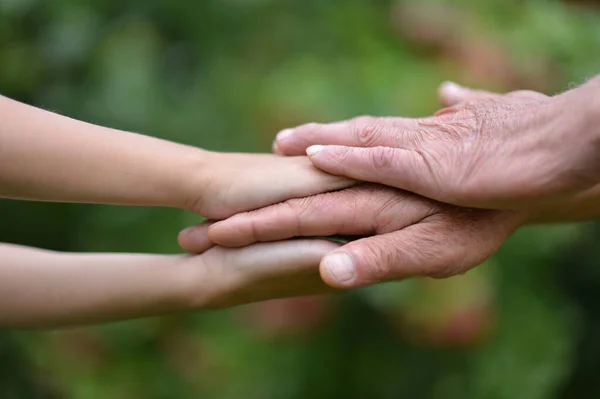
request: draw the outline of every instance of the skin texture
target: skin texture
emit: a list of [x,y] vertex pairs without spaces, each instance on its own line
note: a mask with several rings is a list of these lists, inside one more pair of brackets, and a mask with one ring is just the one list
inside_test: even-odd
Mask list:
[[147,136],[93,125],[39,109],[0,96],[0,197],[48,201],[100,203],[123,205],[165,206],[187,209],[209,218],[223,218],[238,212],[272,204],[286,199],[305,196],[346,187],[354,183],[347,178],[332,176],[315,168],[305,156],[284,158],[269,154],[248,154],[216,153]]
[[[398,189],[372,184],[363,184],[345,190],[299,199],[294,199],[262,209],[240,214],[226,220],[212,224],[209,228],[209,238],[221,246],[239,247],[259,241],[273,241],[297,236],[362,235],[367,237],[353,241],[325,256],[320,265],[320,272],[325,282],[334,287],[347,288],[362,286],[382,281],[399,279],[418,275],[440,278],[466,272],[496,252],[506,238],[526,219],[527,215],[520,212],[462,208],[432,201]],[[197,242],[189,232],[186,240],[179,240],[184,249],[194,252]],[[196,227],[205,230],[205,225]]]
[[441,110],[432,117],[422,119],[361,117],[346,121],[327,124],[309,124],[280,132],[273,147],[280,155],[297,155],[306,152],[317,167],[330,173],[392,186],[455,205],[493,209],[529,209],[562,201],[592,188],[600,182],[600,115],[598,111],[600,78],[596,78],[580,87],[553,97],[527,91],[514,92],[504,95],[490,95],[484,92],[462,91],[460,87],[444,87],[442,96],[449,107]]
[[[269,154],[224,154],[211,152],[142,135],[88,124],[0,97],[0,197],[34,200],[176,207],[193,211],[207,217],[216,219],[290,199],[348,187],[356,182],[344,177],[333,176],[315,168],[307,157],[281,157]],[[328,252],[338,247],[335,243],[316,240],[300,240],[251,246],[243,249],[213,248],[206,225],[189,233],[197,244],[194,257],[132,254],[66,254],[0,244],[0,326],[57,326],[125,319],[177,311],[223,307],[261,300],[322,292],[329,289],[318,277],[319,260]],[[185,240],[188,233],[183,232],[180,237]]]
[[[215,243],[233,247],[247,245],[257,241],[267,241],[307,235],[357,234],[374,236],[349,243],[323,259],[320,272],[328,284],[338,287],[353,287],[415,275],[442,277],[464,272],[493,254],[509,234],[524,223],[542,223],[588,219],[599,214],[600,185],[593,185],[568,196],[564,191],[555,197],[539,199],[538,205],[531,210],[491,210],[462,208],[434,201],[403,191],[376,185],[361,185],[343,191],[287,201],[267,208],[241,214],[208,227],[203,225],[197,229],[209,229],[209,236]],[[281,154],[301,153],[309,145],[320,140],[326,144],[352,144],[353,137],[368,144],[365,138],[389,139],[390,135],[411,136],[407,126],[415,128],[424,122],[439,129],[442,122],[451,127],[457,123],[457,114],[473,110],[499,107],[505,110],[513,110],[519,116],[523,109],[546,108],[550,98],[540,93],[522,91],[501,95],[463,88],[453,84],[444,84],[439,93],[444,104],[453,108],[442,111],[433,119],[419,120],[387,118],[385,125],[372,127],[366,136],[356,127],[354,136],[346,134],[349,122],[322,126],[307,125],[294,131],[284,132],[274,144],[275,151]],[[345,149],[348,158],[338,159],[334,165],[353,178],[362,178],[373,171],[368,163],[354,163],[352,156],[366,149]],[[393,172],[394,162],[383,161],[376,164],[376,174],[384,171]],[[586,112],[582,104],[570,99],[571,105],[578,104],[581,111],[577,120],[585,122],[592,119]],[[449,146],[460,142],[454,128],[440,128],[456,139],[444,141]],[[500,172],[495,178],[505,177],[497,183],[508,190],[514,182]],[[180,241],[184,248],[193,249],[197,242],[190,237]],[[502,132],[503,140],[510,141],[512,131],[509,127],[508,133]],[[492,200],[511,198],[519,192],[514,190],[511,196],[495,196]],[[492,112],[492,123],[481,123],[481,127],[497,126]],[[516,178],[531,176],[527,171],[521,171]],[[518,204],[528,204],[531,198],[527,195]],[[396,138],[387,145],[395,144],[404,137]],[[388,155],[400,156],[390,148]],[[376,181],[391,182],[378,177]],[[350,170],[359,172],[346,173],[346,167]],[[374,152],[370,156],[385,155]],[[483,198],[479,193],[475,200]],[[594,148],[591,140],[588,147]]]
[[[557,223],[582,221],[597,218],[600,214],[600,184],[597,184],[588,189],[567,197],[560,201],[554,201],[548,204],[540,204],[529,211],[528,223],[534,224],[543,223]],[[493,99],[500,101],[502,95],[481,90],[475,90],[466,88],[453,84],[444,84],[440,89],[440,99],[443,104],[447,106],[454,106],[464,102]],[[513,96],[521,96],[523,99],[530,98],[534,99],[546,97],[543,94],[529,91],[520,91],[518,92],[508,93]]]
[[203,183],[195,188],[197,201],[186,208],[211,219],[222,219],[243,211],[259,208],[293,198],[300,198],[323,192],[332,191],[348,187],[357,182],[344,177],[331,175],[315,168],[306,156],[300,156],[285,158],[270,154],[210,153],[210,165],[215,169],[208,174]]
[[318,273],[318,263],[325,254],[337,248],[337,244],[320,240],[293,240],[253,245],[239,249],[214,247],[199,255],[100,254],[62,253],[0,243],[0,327],[34,328],[64,327],[113,321],[184,311],[215,309],[275,298],[331,292],[332,288],[324,284]]

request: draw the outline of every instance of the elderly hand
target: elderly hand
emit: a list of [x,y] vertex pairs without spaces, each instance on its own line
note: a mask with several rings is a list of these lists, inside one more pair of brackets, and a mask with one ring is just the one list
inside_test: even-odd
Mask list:
[[[361,286],[381,281],[420,275],[435,277],[445,277],[464,272],[480,263],[494,253],[508,236],[526,219],[523,213],[511,211],[495,211],[461,208],[436,202],[393,188],[370,184],[364,184],[344,190],[305,198],[293,199],[262,209],[240,214],[216,223],[208,228],[211,241],[223,246],[240,247],[259,241],[272,241],[301,236],[360,235],[376,235],[351,242],[325,255],[320,265],[321,278],[332,287],[346,288]],[[185,250],[194,252],[206,244],[195,238],[194,230],[203,231],[206,227],[201,225],[188,229],[180,238],[180,243]]]
[[565,199],[588,189],[600,182],[600,77],[578,88],[553,97],[529,91],[519,91],[501,95],[471,90],[449,83],[441,88],[441,97],[449,108],[442,109],[435,116],[421,119],[361,117],[347,121],[328,124],[309,124],[280,132],[274,145],[275,151],[281,155],[295,155],[307,152],[314,165],[327,172],[360,180],[380,183],[403,189],[444,202],[458,205],[494,209],[524,209]]

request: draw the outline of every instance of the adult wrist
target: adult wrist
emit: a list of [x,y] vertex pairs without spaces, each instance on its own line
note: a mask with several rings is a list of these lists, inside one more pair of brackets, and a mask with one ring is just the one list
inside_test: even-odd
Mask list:
[[[600,155],[600,74],[577,88],[567,91],[553,98],[557,112],[563,122],[560,124],[573,133],[572,139],[576,142],[580,143],[589,150],[594,150],[596,154]],[[599,155],[596,158],[600,159]]]

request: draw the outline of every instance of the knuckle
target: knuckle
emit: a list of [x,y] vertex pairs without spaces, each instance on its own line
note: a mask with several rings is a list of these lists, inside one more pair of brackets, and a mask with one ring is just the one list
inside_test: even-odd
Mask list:
[[430,276],[434,278],[447,278],[465,272],[481,263],[495,252],[496,236],[481,228],[481,221],[489,218],[487,211],[482,213],[478,210],[467,210],[455,211],[444,216],[446,222],[451,229],[446,234],[438,236],[438,251],[432,264]]
[[399,209],[398,208],[409,198],[404,193],[394,192],[387,195],[380,195],[373,199],[373,203],[379,203],[379,205],[374,208],[373,222],[375,231],[379,234],[387,232],[390,232],[391,228],[390,228],[397,218]]
[[461,121],[456,121],[441,123],[436,124],[436,130],[444,134],[444,138],[450,141],[460,142],[466,137],[471,136],[474,132],[473,128],[472,123],[468,123],[473,119],[469,118]]
[[301,218],[312,210],[318,207],[314,205],[319,204],[318,198],[314,197],[306,197],[287,200],[282,203],[281,206],[287,208],[288,212],[298,218]]
[[[312,202],[312,197],[295,199],[284,201],[279,208],[283,214],[285,211],[289,216],[290,230],[294,236],[303,236],[303,231],[304,221],[308,212],[311,208]],[[282,217],[277,217],[277,220],[286,220]]]
[[[262,210],[254,210],[246,212],[243,214],[235,215],[230,219],[233,220],[240,219],[243,223],[241,228],[240,226],[238,232],[243,232],[253,242],[259,241],[263,238],[264,234],[263,227],[264,226],[262,222],[265,211],[264,209]],[[276,215],[279,211],[279,206],[274,206],[269,208],[267,212],[272,212]]]
[[334,219],[329,223],[325,222],[330,220],[335,211],[341,208],[346,209],[353,209],[353,207],[345,204],[346,196],[341,196],[337,193],[327,193],[314,196],[289,200],[283,203],[289,209],[295,228],[295,232],[297,236],[311,235],[308,230],[314,229],[315,227],[310,227],[315,221],[319,221],[317,230],[323,235],[335,234],[339,221]]
[[360,128],[365,126],[372,125],[376,123],[378,118],[372,116],[365,115],[357,117],[351,119],[351,121],[354,127]]
[[376,142],[377,143],[382,133],[382,126],[378,122],[377,118],[367,116],[363,116],[355,119],[353,125],[353,129],[356,142],[358,146],[367,147],[373,146]]
[[[454,151],[448,149],[440,150],[433,150],[416,149],[411,152],[414,164],[413,169],[421,169],[422,176],[426,176],[431,189],[439,194],[449,195],[453,190],[455,183],[455,179],[449,171],[449,167],[454,174],[456,168],[455,161],[457,158]],[[450,176],[452,178],[446,178]]]
[[[438,135],[438,138],[454,142],[461,142],[475,136],[478,131],[478,116],[479,110],[470,104],[467,104],[450,116],[448,115],[438,115],[435,120],[429,122],[425,125],[431,130]],[[423,137],[428,137],[427,132],[423,132],[418,136]]]
[[392,246],[386,245],[387,240],[382,239],[370,243],[370,245],[362,247],[361,256],[363,268],[362,273],[363,277],[368,284],[375,283],[385,280],[389,277],[390,272],[394,259],[394,250]]
[[436,223],[422,230],[418,237],[418,244],[409,250],[415,251],[406,255],[410,258],[418,259],[420,264],[419,269],[419,274],[433,278],[444,278],[453,276],[459,273],[463,270],[468,254],[465,248],[457,244],[456,235],[444,233],[440,233],[439,226],[436,230]]
[[353,151],[352,147],[338,147],[333,151],[331,151],[329,155],[331,156],[332,160],[337,163],[337,164],[342,165],[348,161],[348,160],[351,156],[353,152]]
[[464,248],[460,246],[446,246],[437,253],[434,258],[432,264],[433,268],[429,275],[430,277],[438,279],[451,277],[461,273],[467,269],[467,257],[468,255]]
[[459,133],[461,137],[470,138],[476,137],[480,132],[483,124],[482,120],[484,120],[490,109],[495,109],[496,105],[491,101],[486,101],[485,104],[488,104],[484,107],[478,106],[478,103],[470,103],[464,108],[461,114],[461,118],[457,120],[455,130]]
[[370,160],[372,164],[376,171],[383,173],[388,173],[393,172],[394,162],[394,158],[396,154],[394,149],[390,147],[375,147],[370,153]]

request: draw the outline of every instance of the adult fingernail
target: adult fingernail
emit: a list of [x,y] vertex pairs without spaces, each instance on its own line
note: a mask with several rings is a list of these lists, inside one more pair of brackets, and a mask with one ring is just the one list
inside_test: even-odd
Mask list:
[[462,91],[464,88],[456,83],[455,83],[451,81],[446,81],[442,83],[441,88],[446,91]]
[[276,136],[276,141],[281,141],[286,139],[290,137],[293,133],[293,129],[288,129],[290,128],[280,131]]
[[455,83],[450,81],[447,81],[441,84],[440,88],[441,92],[447,97],[453,99],[457,99],[463,97],[465,92],[465,89],[461,86]]
[[352,258],[346,253],[340,252],[342,253],[335,253],[325,257],[324,262],[324,266],[332,278],[340,285],[350,285],[355,280],[356,272]]
[[306,154],[310,157],[315,155],[319,153],[324,147],[323,145],[312,145],[306,149]]

